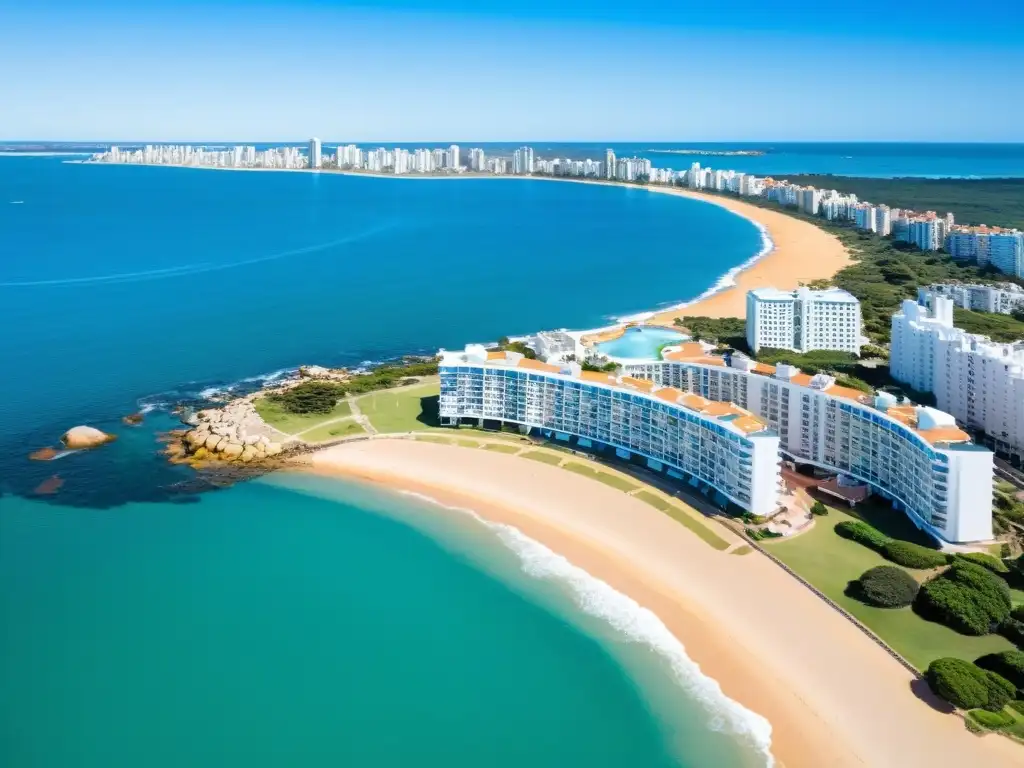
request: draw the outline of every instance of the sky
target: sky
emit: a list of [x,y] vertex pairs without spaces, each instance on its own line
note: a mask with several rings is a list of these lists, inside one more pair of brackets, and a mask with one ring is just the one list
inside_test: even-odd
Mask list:
[[858,5],[802,0],[674,0],[528,0],[512,1],[408,0],[362,4],[307,0],[266,2],[123,0],[0,2],[0,140],[191,141],[296,141],[315,135],[327,141],[964,141],[1024,141],[1024,16],[1011,0],[940,0]]

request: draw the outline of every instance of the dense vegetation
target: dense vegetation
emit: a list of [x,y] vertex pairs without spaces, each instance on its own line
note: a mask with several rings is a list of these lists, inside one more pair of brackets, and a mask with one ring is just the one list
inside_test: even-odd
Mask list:
[[915,610],[924,617],[943,623],[964,634],[981,635],[995,631],[1010,616],[1011,604],[1009,588],[1003,580],[986,569],[963,560],[955,560],[953,564],[940,576],[928,582],[922,587],[915,604]]
[[958,308],[954,308],[954,322],[956,326],[970,333],[986,335],[999,342],[1013,342],[1024,338],[1024,322],[1013,316],[994,313],[983,313]]
[[499,338],[496,346],[488,350],[491,351],[510,351],[520,353],[525,357],[531,359],[536,359],[536,352],[522,341],[510,341],[507,335]]
[[835,530],[838,535],[864,545],[871,549],[881,552],[891,539],[872,526],[862,521],[843,521],[835,525]]
[[1008,566],[1000,559],[988,553],[976,552],[960,553],[956,555],[956,559],[962,559],[984,567],[993,572],[999,574],[1005,574],[1009,572]]
[[1024,228],[1024,207],[1020,204],[1024,197],[1024,179],[1013,178],[995,179],[943,179],[897,178],[892,179],[860,178],[825,175],[800,175],[786,177],[792,183],[856,194],[859,199],[900,208],[908,208],[918,211],[933,210],[942,214],[952,210],[958,223]]
[[272,392],[266,396],[269,401],[278,405],[285,411],[295,414],[325,414],[330,412],[341,398],[350,394],[354,395],[396,386],[422,376],[436,375],[438,370],[437,361],[412,360],[401,363],[383,364],[364,374],[354,376],[345,382],[309,380],[281,392]]
[[746,349],[745,318],[713,318],[698,316],[685,316],[674,320],[674,324],[685,328],[694,340],[700,341],[717,342],[722,345],[739,349]]
[[864,572],[858,580],[851,585],[851,594],[872,606],[887,608],[897,608],[911,605],[918,594],[919,584],[911,575],[901,568],[883,565],[871,568]]
[[984,669],[964,660],[953,658],[943,658],[933,661],[928,667],[926,678],[930,686],[935,693],[958,708],[965,709],[983,709],[998,713],[1014,698],[1015,690],[1014,685],[996,673]]
[[977,659],[975,663],[982,668],[998,674],[1012,683],[1017,687],[1017,698],[1024,698],[1024,651],[1017,650],[1015,651],[1007,651],[999,653],[987,654]]

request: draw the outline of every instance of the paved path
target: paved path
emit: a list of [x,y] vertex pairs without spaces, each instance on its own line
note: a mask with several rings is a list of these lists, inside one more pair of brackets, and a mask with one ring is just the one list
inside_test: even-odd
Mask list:
[[349,402],[351,409],[351,416],[356,422],[360,424],[369,435],[376,435],[377,431],[365,414],[363,414],[355,398],[349,396],[345,399]]

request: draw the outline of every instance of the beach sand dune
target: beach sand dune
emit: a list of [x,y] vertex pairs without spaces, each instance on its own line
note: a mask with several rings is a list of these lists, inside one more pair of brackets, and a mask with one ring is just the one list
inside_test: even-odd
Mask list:
[[835,766],[927,767],[972,765],[994,768],[1024,765],[1023,748],[997,736],[976,737],[967,732],[962,721],[918,698],[930,698],[926,687],[871,639],[771,561],[756,552],[739,556],[716,550],[651,506],[602,484],[555,467],[496,452],[399,439],[380,439],[336,446],[311,455],[310,471],[372,481],[432,496],[442,503],[471,508],[487,520],[510,524],[655,612],[681,641],[704,672],[719,681],[725,694],[773,723],[772,752],[787,768]]

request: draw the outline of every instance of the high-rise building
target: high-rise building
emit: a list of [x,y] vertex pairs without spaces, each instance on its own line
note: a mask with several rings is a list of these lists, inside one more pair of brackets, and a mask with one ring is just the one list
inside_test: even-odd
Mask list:
[[309,142],[309,168],[318,168],[322,166],[321,146],[321,141],[317,138],[311,138]]
[[607,179],[613,179],[615,175],[616,161],[616,156],[614,152],[611,148],[605,149],[604,168],[604,177]]
[[747,292],[746,333],[748,345],[755,353],[764,347],[791,350],[802,353],[814,350],[835,350],[859,354],[861,343],[861,314],[859,301],[849,292],[836,288],[819,291],[801,287],[794,291],[782,291],[772,288],[757,289]]
[[447,151],[446,163],[446,167],[451,169],[458,170],[460,166],[460,146],[452,144]]
[[900,312],[893,316],[890,370],[893,377],[919,391],[935,393],[937,405],[967,426],[981,431],[996,450],[1017,462],[1024,461],[1024,342],[1005,344],[993,342],[986,336],[969,334],[953,325],[953,303],[948,297],[933,295],[931,311],[911,300],[904,301]]

